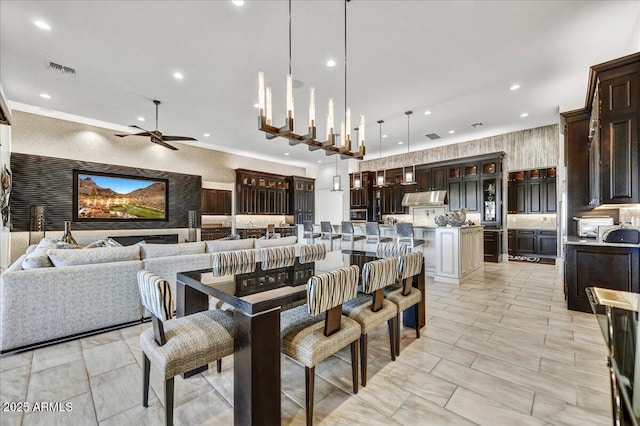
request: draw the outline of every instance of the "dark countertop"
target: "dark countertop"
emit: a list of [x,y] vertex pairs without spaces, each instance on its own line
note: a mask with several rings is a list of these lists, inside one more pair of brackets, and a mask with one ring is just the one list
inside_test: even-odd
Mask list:
[[597,239],[589,238],[569,236],[565,242],[565,244],[572,245],[585,245],[589,246],[612,247],[640,248],[640,244],[614,243],[609,243],[598,241]]

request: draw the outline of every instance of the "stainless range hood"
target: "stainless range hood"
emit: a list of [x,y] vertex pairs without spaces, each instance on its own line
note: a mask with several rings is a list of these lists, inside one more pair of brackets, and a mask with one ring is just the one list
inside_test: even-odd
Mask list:
[[428,191],[426,192],[422,192],[406,193],[403,198],[402,202],[402,206],[408,206],[412,207],[419,206],[443,206],[447,191]]

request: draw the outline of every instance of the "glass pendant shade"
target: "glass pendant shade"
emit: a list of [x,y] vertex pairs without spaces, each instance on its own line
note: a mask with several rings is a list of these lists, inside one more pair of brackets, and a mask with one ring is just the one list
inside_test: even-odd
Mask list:
[[335,191],[340,191],[342,190],[341,185],[341,178],[339,175],[335,175],[334,177],[333,175],[333,186],[332,190]]
[[361,172],[360,175],[356,176],[354,174],[354,180],[353,187],[357,189],[359,189],[362,187],[362,183]]

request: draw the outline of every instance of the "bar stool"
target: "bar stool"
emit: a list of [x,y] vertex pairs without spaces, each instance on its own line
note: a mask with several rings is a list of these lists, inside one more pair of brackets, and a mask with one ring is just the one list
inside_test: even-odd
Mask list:
[[321,221],[321,240],[330,240],[331,244],[330,249],[333,250],[333,240],[342,238],[341,234],[334,233],[333,227],[330,222],[326,221]]
[[366,243],[370,243],[375,242],[379,243],[384,242],[389,242],[394,240],[390,237],[381,237],[380,229],[377,222],[366,222],[365,227],[366,225],[366,239],[367,237]]
[[349,241],[353,249],[355,241],[358,241],[366,239],[366,235],[355,235],[354,228],[352,222],[348,221],[341,222],[342,232],[342,236],[341,241]]
[[315,239],[321,237],[321,233],[315,233],[314,231],[312,222],[308,221],[304,221],[303,224],[303,229],[304,231],[303,238],[307,240],[307,244],[309,244],[309,240],[311,240],[312,245],[313,244],[315,243]]
[[399,223],[396,225],[397,233],[397,242],[399,243],[402,241],[409,241],[409,247],[412,248],[420,245],[424,243],[424,240],[420,239],[415,239],[414,234],[413,225],[410,223]]

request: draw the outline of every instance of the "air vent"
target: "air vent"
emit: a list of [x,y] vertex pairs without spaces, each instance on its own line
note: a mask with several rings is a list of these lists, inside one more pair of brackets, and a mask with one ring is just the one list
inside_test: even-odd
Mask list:
[[59,71],[63,74],[69,74],[73,76],[75,76],[76,72],[76,70],[70,67],[69,67],[59,64],[53,62],[49,62],[49,68],[54,70]]
[[475,123],[471,124],[472,129],[473,128],[477,128],[485,126],[484,125],[484,123],[480,122]]
[[431,140],[436,140],[441,138],[441,136],[435,133],[434,133],[425,134],[425,136]]

